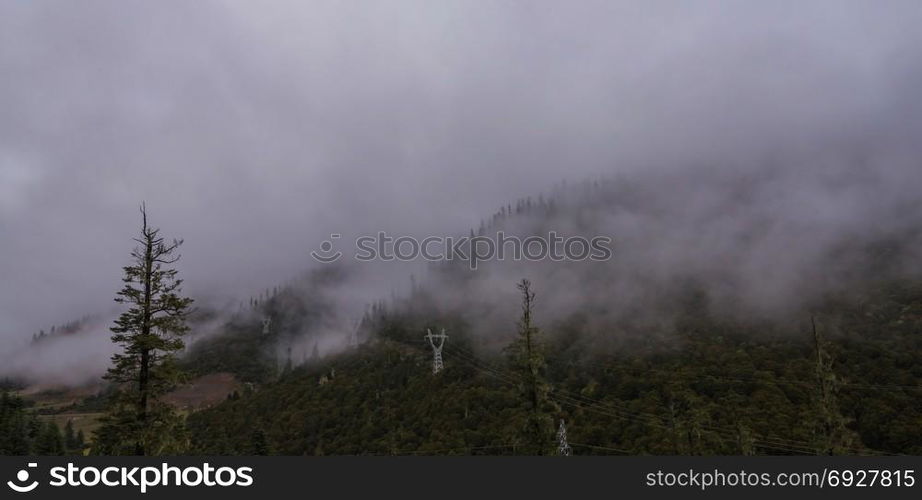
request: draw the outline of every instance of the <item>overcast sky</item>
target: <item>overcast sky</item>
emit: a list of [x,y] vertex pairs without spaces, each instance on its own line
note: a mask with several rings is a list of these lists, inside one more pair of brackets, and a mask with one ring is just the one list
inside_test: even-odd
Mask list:
[[922,8],[918,1],[820,2],[471,1],[127,2],[115,1],[0,2],[0,338],[28,336],[33,330],[109,308],[138,225],[137,205],[145,199],[153,222],[169,237],[185,237],[182,268],[190,294],[247,295],[313,265],[308,253],[332,232],[353,233],[382,230],[420,234],[465,231],[498,206],[545,189],[557,181],[635,169],[685,168],[714,163],[750,168],[793,156],[866,155],[870,166],[919,158],[922,128]]

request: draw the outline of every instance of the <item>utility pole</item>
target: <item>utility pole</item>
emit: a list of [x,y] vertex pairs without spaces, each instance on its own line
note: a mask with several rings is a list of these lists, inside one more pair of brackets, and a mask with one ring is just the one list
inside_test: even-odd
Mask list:
[[564,421],[565,420],[561,419],[557,433],[558,443],[558,455],[563,456],[572,456],[572,449],[568,443],[567,436],[567,432]]
[[427,329],[427,335],[423,338],[428,340],[433,350],[434,357],[433,362],[433,374],[437,374],[443,369],[442,350],[445,341],[448,337],[445,333],[445,329],[442,329],[441,333],[437,335],[433,335],[430,329]]

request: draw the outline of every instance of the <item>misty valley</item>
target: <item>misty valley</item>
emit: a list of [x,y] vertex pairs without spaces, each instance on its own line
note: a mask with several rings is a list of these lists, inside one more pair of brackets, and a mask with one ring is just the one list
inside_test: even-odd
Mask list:
[[[806,494],[895,493],[920,498],[922,443],[922,6],[919,0],[527,0],[19,1],[0,0],[0,470],[0,491],[110,496],[247,493],[251,497],[397,495],[579,498],[613,490],[628,498],[697,492],[736,498],[754,488]],[[681,484],[680,477],[708,477],[708,485]]]
[[[797,237],[809,221],[798,215],[796,226],[759,206],[762,186],[739,177],[736,190],[723,189],[699,207],[661,186],[662,176],[630,180],[604,178],[555,187],[548,193],[510,203],[488,217],[470,234],[483,236],[501,231],[525,237],[558,227],[587,234],[612,234],[616,242],[610,262],[486,260],[475,270],[462,259],[428,262],[400,281],[403,288],[367,302],[356,302],[355,289],[371,289],[387,275],[367,262],[337,262],[302,272],[232,306],[183,297],[172,251],[179,249],[145,222],[118,300],[134,307],[111,324],[96,314],[39,332],[15,355],[33,371],[5,370],[2,449],[7,454],[380,455],[555,455],[562,450],[558,434],[565,428],[567,454],[694,455],[914,454],[922,451],[921,364],[922,280],[918,274],[918,247],[905,231],[900,237],[851,230],[820,243]],[[139,418],[137,361],[144,345],[152,345],[146,421],[157,421],[157,433],[127,424]],[[82,348],[114,353],[104,378],[99,365],[40,371],[33,366],[80,355]],[[753,221],[729,221],[711,211],[732,200],[754,219],[771,218],[776,228],[772,238]],[[677,174],[671,182],[705,186],[714,181]],[[801,255],[793,260],[771,253],[775,238],[785,238],[782,253]],[[151,302],[150,334],[138,320]],[[106,349],[109,328],[124,349]],[[153,295],[145,299],[145,275],[152,278]],[[679,232],[689,218],[700,221],[686,234]],[[438,347],[426,332],[446,333]],[[648,221],[641,232],[634,219]],[[722,182],[736,174],[720,172]]]

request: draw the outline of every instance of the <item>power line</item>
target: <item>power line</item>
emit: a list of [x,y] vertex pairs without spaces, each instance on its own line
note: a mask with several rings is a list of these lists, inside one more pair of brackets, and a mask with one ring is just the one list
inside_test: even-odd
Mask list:
[[475,450],[504,449],[515,448],[515,445],[511,444],[500,444],[496,445],[474,446],[451,448],[447,448],[432,450],[410,450],[392,453],[394,455],[413,455],[436,454],[471,451]]
[[[610,401],[599,400],[559,388],[555,388],[554,392],[572,396],[570,399],[599,407],[608,408],[621,413],[620,418],[639,418],[652,419],[653,424],[661,427],[665,426],[665,419],[658,415],[646,412],[639,412],[618,404]],[[780,444],[784,446],[804,448],[812,453],[816,451],[811,442],[773,437],[759,437],[757,441],[769,444]],[[713,426],[703,425],[702,428],[719,434],[723,434],[727,437],[735,438],[737,434],[736,430]],[[870,452],[874,454],[885,455],[892,455],[891,453],[865,448],[856,448],[846,447],[845,450],[858,454]],[[475,354],[456,347],[453,349],[462,351],[475,358]],[[515,373],[508,376],[516,377]],[[561,397],[558,393],[557,397]]]
[[[658,415],[617,407],[614,403],[598,400],[561,389],[555,389],[550,397],[561,403],[614,418],[623,418],[642,422],[657,427],[668,429],[664,418]],[[815,450],[810,442],[789,439],[760,436],[753,440],[754,445],[761,448],[805,454],[814,454]],[[477,359],[474,354],[454,346],[452,354],[465,361],[474,368],[486,373],[491,376],[511,385],[518,385],[518,375],[496,369]],[[735,439],[738,431],[715,426],[701,425],[702,429],[710,431],[725,438]],[[845,448],[846,450],[857,454],[870,452],[876,454],[888,454],[888,453],[870,449]]]
[[604,446],[572,442],[571,444],[572,446],[581,447],[599,450],[610,451],[614,451],[620,454],[633,455],[631,451],[622,449]]
[[[814,383],[803,380],[786,378],[773,375],[770,380],[764,380],[752,377],[746,377],[723,375],[704,374],[703,378],[750,383],[757,383],[800,386],[811,387]],[[918,385],[882,384],[875,384],[856,382],[849,382],[839,381],[838,386],[858,389],[879,390],[899,390],[922,391],[922,386]],[[603,362],[596,362],[585,360],[578,363],[603,368],[610,368],[614,365]],[[650,371],[671,373],[673,372],[653,367],[648,367],[644,370],[650,373]]]

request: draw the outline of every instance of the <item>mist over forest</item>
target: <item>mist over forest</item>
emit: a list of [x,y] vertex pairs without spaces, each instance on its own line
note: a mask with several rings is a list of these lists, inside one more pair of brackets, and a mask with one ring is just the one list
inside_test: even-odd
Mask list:
[[[188,450],[235,454],[254,450],[294,453],[362,453],[364,441],[381,454],[397,449],[395,434],[331,441],[320,430],[295,438],[285,432],[286,407],[260,425],[258,438],[221,420],[256,415],[298,393],[318,409],[332,403],[321,393],[299,393],[302,381],[334,383],[328,368],[339,365],[341,386],[364,412],[368,380],[424,384],[410,369],[428,362],[424,332],[445,330],[471,363],[499,363],[521,333],[521,279],[528,279],[536,297],[533,317],[547,343],[549,385],[633,405],[630,411],[661,415],[684,408],[685,425],[728,429],[745,420],[766,453],[785,435],[743,410],[730,417],[717,408],[738,401],[713,388],[694,385],[723,362],[736,377],[810,378],[811,349],[850,362],[816,368],[844,385],[899,387],[865,412],[843,408],[836,451],[912,452],[922,449],[917,431],[876,432],[876,423],[903,411],[907,428],[920,412],[918,394],[922,264],[922,11],[913,1],[875,2],[456,2],[400,1],[398,5],[337,2],[118,2],[95,0],[78,4],[2,3],[0,13],[0,381],[25,395],[85,391],[40,415],[96,414],[117,385],[103,379],[121,348],[109,339],[124,305],[113,302],[136,247],[141,203],[166,240],[184,239],[175,266],[185,295],[196,301],[176,362],[192,376],[231,380],[220,397],[190,409]],[[352,258],[355,238],[381,232],[411,238],[493,236],[499,231],[521,237],[558,234],[612,239],[607,261],[485,260],[475,270],[465,261],[360,262]],[[588,419],[585,438],[642,453],[741,453],[720,439],[678,444],[674,439]],[[739,391],[755,407],[770,399],[790,422],[801,420],[813,397],[776,382]],[[700,373],[689,367],[682,380],[641,387],[640,364],[684,370],[701,351]],[[449,362],[448,377],[474,401],[484,366],[462,368]],[[472,447],[470,437],[433,436],[413,430],[410,448]],[[344,259],[326,265],[310,257],[333,233]],[[504,422],[488,421],[476,440],[504,439]],[[416,403],[392,388],[393,407],[413,413]],[[499,408],[511,395],[491,385],[485,397]],[[808,448],[816,432],[802,428],[787,437]],[[854,406],[858,396],[846,395],[822,408]],[[608,371],[594,372],[599,360],[614,363]],[[357,378],[343,381],[346,365]]]

